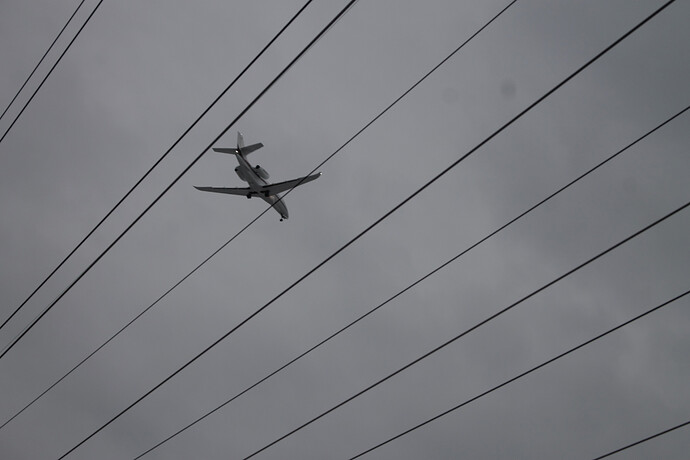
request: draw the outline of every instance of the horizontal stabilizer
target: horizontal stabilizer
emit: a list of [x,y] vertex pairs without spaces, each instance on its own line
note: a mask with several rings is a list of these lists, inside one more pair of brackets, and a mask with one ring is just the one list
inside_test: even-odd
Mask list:
[[257,143],[247,146],[241,147],[240,149],[242,153],[242,154],[247,155],[250,153],[263,147],[263,143]]
[[213,148],[213,151],[220,153],[232,154],[236,154],[238,153],[238,149],[234,148]]
[[233,154],[238,154],[240,151],[244,156],[263,147],[263,143],[257,143],[252,145],[246,146],[239,149],[235,148],[213,148],[213,151],[220,153]]

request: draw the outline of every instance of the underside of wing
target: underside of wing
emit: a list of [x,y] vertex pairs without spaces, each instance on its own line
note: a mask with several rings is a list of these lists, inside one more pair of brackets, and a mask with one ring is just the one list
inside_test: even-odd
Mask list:
[[248,187],[242,188],[237,188],[215,187],[203,187],[193,186],[198,190],[210,192],[221,193],[235,195],[248,196],[252,195],[252,191]]
[[312,181],[320,177],[322,173],[318,173],[312,175],[292,180],[271,184],[262,187],[262,192],[268,195],[275,195],[291,189],[298,186]]

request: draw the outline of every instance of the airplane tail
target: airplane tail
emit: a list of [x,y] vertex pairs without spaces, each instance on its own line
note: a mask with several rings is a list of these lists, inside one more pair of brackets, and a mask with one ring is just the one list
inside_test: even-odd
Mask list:
[[242,134],[238,130],[237,135],[237,149],[240,150],[245,147],[244,143],[244,140]]
[[245,146],[242,134],[238,130],[237,137],[237,148],[213,148],[214,151],[220,153],[235,154],[242,153],[244,156],[263,147],[263,143],[258,143],[247,146]]

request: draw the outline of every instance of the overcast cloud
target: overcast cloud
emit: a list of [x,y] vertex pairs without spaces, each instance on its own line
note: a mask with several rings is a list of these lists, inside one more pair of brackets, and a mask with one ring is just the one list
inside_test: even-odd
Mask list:
[[[4,459],[56,459],[256,310],[660,6],[663,1],[519,0],[506,14],[323,167],[323,177],[290,193],[288,222],[271,211],[110,344],[0,432],[0,456]],[[690,104],[690,1],[678,0],[627,40],[67,458],[130,460],[352,321]],[[0,320],[4,320],[143,174],[302,5],[302,0],[105,1],[0,147]],[[242,458],[600,252],[688,201],[690,114],[686,113],[591,175],[302,360],[150,454],[147,459]],[[686,210],[256,457],[261,459],[348,458],[687,290],[690,277],[690,211]],[[366,458],[592,458],[690,419],[690,299],[685,298],[596,343],[372,453]],[[248,143],[263,142],[266,147],[250,156],[279,182],[308,173],[509,2],[361,0],[216,146],[233,146],[238,128]],[[266,208],[263,201],[196,192],[192,185],[242,186],[232,158],[210,152],[0,361],[0,419],[3,423],[130,320]],[[68,285],[255,96],[344,5],[345,0],[316,0],[286,33],[171,154],[154,174],[0,333],[3,347]],[[4,109],[79,1],[7,0],[0,3],[0,108]],[[630,450],[616,458],[687,458],[690,441],[686,428]],[[39,73],[42,77],[97,2],[88,0]],[[0,122],[3,134],[29,95],[27,91]]]

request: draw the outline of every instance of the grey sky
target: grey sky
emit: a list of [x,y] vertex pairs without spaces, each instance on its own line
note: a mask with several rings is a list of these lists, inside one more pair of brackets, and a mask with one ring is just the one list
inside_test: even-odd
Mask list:
[[[662,1],[518,1],[516,6],[321,169],[325,176],[289,195],[290,220],[281,224],[271,211],[191,278],[48,395],[0,431],[0,458],[56,458],[253,312],[658,7]],[[650,23],[233,335],[69,457],[77,459],[134,457],[316,343],[531,206],[690,103],[689,2],[679,0]],[[0,318],[5,319],[299,8],[303,1],[106,1],[0,147]],[[144,458],[242,458],[689,200],[689,120],[686,114],[313,354]],[[347,458],[688,289],[690,215],[687,210],[259,456],[263,458]],[[690,418],[689,302],[686,298],[594,345],[383,448],[367,458],[592,458]],[[362,0],[237,125],[248,143],[263,142],[266,147],[251,156],[279,181],[309,172],[508,2]],[[262,201],[199,193],[191,185],[240,186],[231,157],[209,153],[0,363],[0,419],[4,422],[265,209]],[[187,137],[153,175],[0,334],[3,346],[55,297],[212,140],[346,2],[316,0],[288,32]],[[0,107],[4,108],[79,2],[0,1]],[[620,458],[687,458],[690,436],[682,430],[621,454]],[[18,103],[0,123],[2,133],[21,107]],[[77,19],[79,25],[97,2],[88,0]],[[234,129],[217,145],[233,146]],[[76,27],[56,47],[61,51]]]

